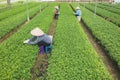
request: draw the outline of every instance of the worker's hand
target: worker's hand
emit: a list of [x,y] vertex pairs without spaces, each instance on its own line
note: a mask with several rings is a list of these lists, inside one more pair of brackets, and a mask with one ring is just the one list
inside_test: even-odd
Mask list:
[[22,43],[28,43],[29,42],[29,38],[28,40],[26,40]]

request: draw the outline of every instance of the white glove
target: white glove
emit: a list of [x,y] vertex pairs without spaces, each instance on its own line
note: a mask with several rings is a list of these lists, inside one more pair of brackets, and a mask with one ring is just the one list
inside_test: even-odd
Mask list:
[[22,43],[28,43],[29,42],[29,38],[28,40],[26,40]]

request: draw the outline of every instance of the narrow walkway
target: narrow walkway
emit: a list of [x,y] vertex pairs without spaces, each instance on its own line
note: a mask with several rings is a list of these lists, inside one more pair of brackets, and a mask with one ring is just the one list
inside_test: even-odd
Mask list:
[[[119,69],[117,64],[115,64],[117,63],[113,61],[108,54],[108,52],[104,50],[104,49],[100,43],[96,41],[96,39],[88,28],[85,24],[83,20],[81,20],[80,24],[84,31],[87,35],[89,40],[98,54],[102,60],[107,69],[113,78],[115,80],[120,80],[120,69]],[[73,7],[70,5],[73,11],[75,11]]]
[[[15,33],[21,28],[28,23],[29,23],[29,21],[33,19],[35,16],[39,15],[40,11],[38,11],[33,17],[32,16],[28,22],[27,20],[15,28],[13,29],[4,36],[1,38],[0,39],[0,44],[4,41]],[[48,8],[48,5],[42,9],[40,10],[43,11],[47,6]]]
[[[31,79],[34,80],[39,79],[46,80],[47,73],[48,63],[48,56],[52,55],[50,54],[45,54],[47,53],[39,54],[38,52],[38,56],[37,56],[35,64],[31,70]],[[55,29],[57,24],[57,20],[54,20],[54,18],[51,24],[49,29],[48,34],[54,36]]]

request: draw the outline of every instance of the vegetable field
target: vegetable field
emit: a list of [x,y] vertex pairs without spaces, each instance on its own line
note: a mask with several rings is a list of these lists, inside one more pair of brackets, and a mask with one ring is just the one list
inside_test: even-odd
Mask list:
[[[113,76],[117,74],[109,70],[108,68],[105,64],[105,61],[101,58],[93,44],[91,43],[89,38],[85,31],[83,29],[81,23],[82,23],[87,26],[87,28],[92,34],[90,35],[94,36],[94,39],[96,43],[100,44],[101,49],[102,49],[106,52],[105,54],[116,64],[119,69],[120,67],[120,32],[120,18],[119,9],[120,5],[116,5],[110,5],[106,3],[99,3],[96,9],[96,16],[94,12],[95,8],[95,4],[93,3],[82,3],[54,2],[32,2],[28,4],[28,5],[30,21],[27,21],[27,18],[26,7],[25,3],[17,3],[12,4],[12,7],[9,11],[6,7],[6,5],[0,4],[1,8],[0,9],[0,39],[4,38],[5,36],[9,34],[20,26],[20,28],[15,32],[9,36],[2,42],[0,42],[0,80],[119,80],[120,78],[119,76],[115,76]],[[55,32],[53,36],[53,46],[51,54],[47,54],[48,58],[47,60],[48,64],[47,69],[45,73],[46,75],[41,75],[37,77],[35,78],[37,79],[32,78],[32,71],[31,71],[37,59],[36,59],[39,53],[39,47],[36,45],[32,45],[24,44],[23,41],[31,37],[30,31],[36,27],[38,27],[44,31],[47,35],[51,25],[51,23],[56,25],[54,31]],[[73,13],[73,9],[75,10],[77,6],[79,6],[82,13],[82,18],[81,22],[78,21],[76,17]],[[55,6],[59,6],[60,15],[59,16],[56,23],[52,22],[54,21],[53,15],[54,17],[54,8]],[[118,74],[119,75],[120,71],[116,69]],[[110,66],[114,66],[114,63],[113,65]],[[110,8],[112,6],[111,10]],[[40,66],[42,65],[37,65]]]

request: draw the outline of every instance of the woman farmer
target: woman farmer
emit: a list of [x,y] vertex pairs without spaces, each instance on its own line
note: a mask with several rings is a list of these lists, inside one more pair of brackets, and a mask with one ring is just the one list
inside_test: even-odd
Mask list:
[[[37,27],[38,28],[36,28],[32,30],[31,30],[30,34],[31,33],[33,37],[29,39],[24,41],[24,43],[31,44],[31,45],[36,44],[40,47],[40,53],[44,53],[46,47],[52,45],[52,36],[45,34],[42,30]],[[51,52],[51,49],[48,51]]]
[[59,7],[57,6],[55,6],[54,18],[54,19],[58,19],[59,13],[60,15],[59,11]]
[[78,7],[76,7],[76,13],[74,13],[76,17],[77,16],[78,21],[81,21],[81,13],[82,15],[80,8]]

